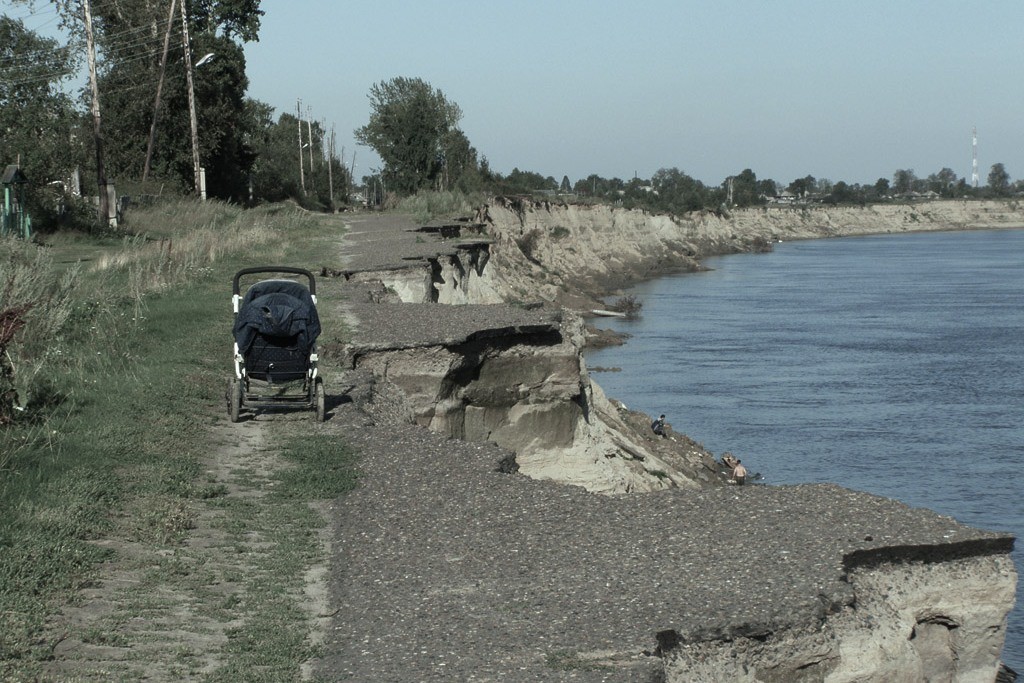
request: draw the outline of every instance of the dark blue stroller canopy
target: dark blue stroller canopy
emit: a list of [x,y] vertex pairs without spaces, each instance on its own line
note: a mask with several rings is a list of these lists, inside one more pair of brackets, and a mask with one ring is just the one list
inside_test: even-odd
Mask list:
[[289,345],[301,352],[308,353],[321,332],[320,321],[310,291],[300,283],[289,280],[265,280],[254,284],[247,290],[234,322],[233,334],[241,354],[245,356],[258,336],[278,338],[294,338]]

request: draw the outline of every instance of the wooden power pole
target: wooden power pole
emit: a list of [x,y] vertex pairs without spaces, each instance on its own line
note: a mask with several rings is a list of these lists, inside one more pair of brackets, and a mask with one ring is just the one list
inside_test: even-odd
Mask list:
[[303,155],[302,130],[301,103],[301,98],[297,102],[298,132],[298,143],[299,145],[298,152],[300,164],[300,182],[303,195],[305,196],[306,192]]
[[100,221],[110,224],[109,199],[103,159],[103,143],[95,55],[95,50],[92,26],[91,6],[89,0],[82,0],[83,7],[87,47],[87,53],[90,84],[92,95],[92,105],[91,109],[93,118],[94,138],[96,154],[96,168],[99,196],[99,215]]
[[159,70],[159,76],[155,98],[153,116],[149,136],[142,178],[143,182],[147,181],[155,142],[155,134],[160,106],[170,39],[176,5],[176,0],[171,0],[168,18]]
[[315,182],[313,176],[314,167],[313,144],[313,137],[311,123],[311,108],[307,105],[307,136],[309,151],[309,166],[311,179],[311,183],[315,191]]
[[329,199],[332,213],[335,209],[333,186],[333,163],[335,155],[335,134],[334,123],[332,125],[329,141],[327,160],[329,187]]
[[201,177],[198,140],[198,130],[193,81],[193,75],[188,27],[188,15],[185,0],[182,0],[181,15],[182,21],[184,57],[190,115],[191,141],[193,159],[195,192],[205,199],[205,190]]

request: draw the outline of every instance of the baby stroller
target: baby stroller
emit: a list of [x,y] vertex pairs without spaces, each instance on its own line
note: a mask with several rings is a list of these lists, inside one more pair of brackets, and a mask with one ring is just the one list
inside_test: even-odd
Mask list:
[[[278,266],[243,268],[233,278],[234,338],[234,375],[229,382],[227,400],[231,422],[238,422],[242,408],[261,406],[315,408],[317,422],[325,419],[325,390],[317,368],[318,357],[315,342],[321,330],[316,308],[315,279],[310,271],[298,268]],[[308,287],[292,279],[269,279],[255,282],[240,296],[240,279],[248,274],[297,274],[308,279]]]

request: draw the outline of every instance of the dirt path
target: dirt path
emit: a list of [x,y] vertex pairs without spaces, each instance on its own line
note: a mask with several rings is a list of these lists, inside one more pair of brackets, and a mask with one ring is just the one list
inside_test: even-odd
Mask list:
[[[111,559],[98,568],[96,582],[81,592],[78,603],[67,608],[61,618],[61,636],[54,649],[54,661],[47,671],[48,679],[64,681],[123,680],[180,681],[205,679],[230,663],[225,651],[231,632],[243,626],[253,581],[257,580],[269,541],[269,531],[260,524],[240,524],[238,512],[265,498],[274,485],[273,472],[285,465],[268,443],[275,423],[310,420],[308,412],[267,414],[232,425],[225,414],[210,427],[210,449],[201,480],[199,497],[181,501],[170,519],[187,530],[179,542],[160,545],[133,540],[136,517],[130,511],[120,519],[117,530],[99,544],[111,550]],[[326,564],[315,564],[306,570],[304,592],[299,600],[313,625],[326,623]],[[325,558],[329,536],[324,531],[320,535]],[[322,641],[322,633],[312,639]]]

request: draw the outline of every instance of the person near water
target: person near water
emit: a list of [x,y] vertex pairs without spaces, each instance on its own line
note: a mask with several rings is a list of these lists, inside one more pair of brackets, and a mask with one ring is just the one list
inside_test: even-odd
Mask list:
[[652,431],[657,435],[662,437],[666,436],[664,429],[665,425],[665,417],[666,417],[663,413],[660,417],[651,424]]
[[747,473],[746,468],[741,464],[741,460],[737,459],[734,467],[732,471],[732,479],[737,485],[741,485],[745,484]]

